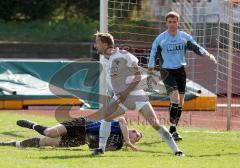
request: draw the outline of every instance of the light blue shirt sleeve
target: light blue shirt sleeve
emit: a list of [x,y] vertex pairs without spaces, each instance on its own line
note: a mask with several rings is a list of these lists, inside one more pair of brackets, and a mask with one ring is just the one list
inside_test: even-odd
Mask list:
[[186,33],[183,34],[187,37],[186,38],[188,42],[189,40],[190,44],[187,44],[187,49],[194,51],[194,53],[198,54],[196,55],[201,55],[201,56],[207,51],[197,43],[192,36]]
[[150,54],[148,65],[149,68],[154,68],[155,66],[155,59],[157,52],[158,46],[160,43],[160,36],[158,36],[154,41],[152,45],[151,51]]

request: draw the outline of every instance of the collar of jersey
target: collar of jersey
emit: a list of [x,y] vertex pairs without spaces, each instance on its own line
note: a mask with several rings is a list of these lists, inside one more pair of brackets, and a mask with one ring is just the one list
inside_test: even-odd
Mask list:
[[177,30],[177,32],[175,36],[173,36],[167,31],[169,30],[166,31],[169,36],[170,37],[174,38],[177,37],[178,33],[179,35],[179,30]]
[[109,59],[115,55],[117,52],[118,54],[119,49],[120,48],[116,47],[110,56]]

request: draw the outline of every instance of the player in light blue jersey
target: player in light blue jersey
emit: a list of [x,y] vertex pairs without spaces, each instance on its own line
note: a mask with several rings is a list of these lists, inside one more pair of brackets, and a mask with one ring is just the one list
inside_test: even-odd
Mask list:
[[165,18],[166,20],[167,30],[158,35],[154,41],[152,45],[148,66],[149,74],[152,75],[155,65],[155,61],[158,56],[159,58],[160,74],[167,91],[170,96],[170,104],[169,109],[170,117],[170,132],[175,140],[182,140],[182,137],[177,133],[176,128],[180,118],[182,112],[182,108],[184,103],[184,99],[186,84],[186,74],[184,66],[186,65],[185,54],[186,56],[186,50],[191,50],[198,55],[202,56],[207,58],[215,63],[218,63],[213,55],[209,53],[194,40],[193,37],[185,32],[178,29],[180,21],[179,13],[172,11],[167,14]]

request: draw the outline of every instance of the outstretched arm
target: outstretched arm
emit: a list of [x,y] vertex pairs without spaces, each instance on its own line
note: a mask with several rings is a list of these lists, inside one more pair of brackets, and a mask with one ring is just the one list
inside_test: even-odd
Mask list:
[[187,35],[188,40],[187,43],[187,49],[191,50],[198,55],[204,56],[208,59],[212,61],[216,64],[217,62],[213,54],[211,54],[197,43],[192,37],[193,36]]
[[120,117],[118,120],[120,125],[120,128],[122,132],[126,146],[129,146],[132,150],[137,151],[137,147],[131,143],[129,136],[129,131],[126,119],[124,117]]

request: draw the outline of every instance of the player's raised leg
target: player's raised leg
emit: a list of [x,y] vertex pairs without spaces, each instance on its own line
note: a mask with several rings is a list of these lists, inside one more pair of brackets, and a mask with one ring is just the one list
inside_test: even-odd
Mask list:
[[103,107],[102,107],[98,110],[92,114],[91,114],[87,116],[84,117],[87,118],[89,120],[93,121],[97,121],[108,118],[109,116],[114,115],[115,111],[118,110],[119,106],[119,101],[118,101],[114,99],[110,99],[112,100],[108,102],[110,103],[103,104]]

